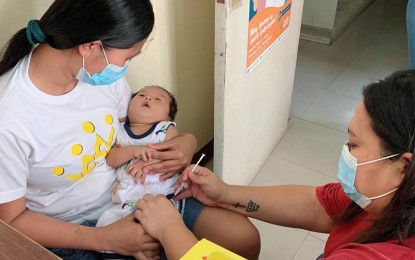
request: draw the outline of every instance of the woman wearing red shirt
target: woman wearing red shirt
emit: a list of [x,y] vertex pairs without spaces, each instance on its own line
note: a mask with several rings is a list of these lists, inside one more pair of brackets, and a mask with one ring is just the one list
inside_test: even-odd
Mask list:
[[[259,187],[227,185],[206,168],[198,167],[192,172],[192,165],[182,173],[182,181],[192,183],[186,191],[179,195],[178,199],[192,195],[205,204],[224,208],[247,216],[278,225],[300,228],[319,232],[330,233],[324,252],[323,259],[415,259],[415,163],[413,154],[415,150],[415,70],[396,72],[382,80],[370,84],[363,89],[363,101],[359,103],[349,124],[348,139],[343,146],[339,161],[338,178],[340,182],[317,187],[294,185]],[[161,197],[146,196],[138,202],[136,216],[151,235],[159,239],[173,258],[182,255],[197,241],[192,235],[182,232],[179,224],[175,225],[175,230],[170,229],[171,220],[177,214],[170,203]],[[182,248],[174,244],[174,239],[180,231]],[[177,222],[182,221],[177,217]]]

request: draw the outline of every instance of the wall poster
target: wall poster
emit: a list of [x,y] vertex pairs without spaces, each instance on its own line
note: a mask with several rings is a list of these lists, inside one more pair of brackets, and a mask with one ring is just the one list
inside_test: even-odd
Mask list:
[[285,35],[288,32],[290,21],[292,0],[250,0],[249,13],[248,38],[247,59],[246,67],[248,74],[264,57]]

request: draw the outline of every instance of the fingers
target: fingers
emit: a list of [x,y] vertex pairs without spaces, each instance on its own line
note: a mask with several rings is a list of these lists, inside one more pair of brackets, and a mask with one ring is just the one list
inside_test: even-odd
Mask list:
[[144,150],[140,155],[141,159],[146,162],[148,162],[148,157],[146,152]]
[[180,186],[182,181],[181,182],[181,178],[180,178],[176,180],[174,187],[176,189]]
[[151,201],[155,200],[156,197],[148,193],[146,194],[142,197],[143,198],[137,200],[136,204],[136,208],[138,209],[142,209],[146,207],[147,203],[151,202]]
[[189,172],[191,172],[197,175],[205,175],[209,172],[207,172],[208,169],[204,167],[197,165],[199,166],[194,167],[194,165],[190,165],[192,166],[192,170]]
[[[153,150],[151,156],[151,160],[155,160],[160,161],[150,165],[145,166],[142,170],[146,173],[153,173],[160,172],[172,174],[183,168],[190,163],[194,150],[196,142],[194,136],[186,134],[172,139],[162,143],[154,144],[150,144],[146,146]],[[168,178],[167,176],[163,176],[162,179]]]
[[175,196],[173,199],[177,201],[177,200],[181,200],[189,197],[192,197],[192,193],[190,189],[186,189],[184,190]]
[[136,204],[136,208],[141,211],[142,209],[149,208],[149,203],[153,203],[153,207],[155,204],[152,202],[159,202],[160,200],[164,200],[168,201],[165,195],[160,194],[156,196],[150,195],[152,194],[146,193],[141,199],[137,200]]
[[148,161],[152,161],[152,152],[155,151],[151,149],[147,149],[145,152],[146,156],[148,160]]
[[194,174],[196,173],[190,171],[188,174],[188,177],[191,182],[199,185],[202,184],[202,180],[203,180],[201,175],[197,174]]
[[152,160],[152,154],[154,150],[149,148],[147,148],[143,150],[140,155],[141,159],[146,162],[151,162]]
[[163,181],[175,175],[176,173],[176,171],[172,171],[174,172],[168,172],[164,174],[162,174],[159,178],[160,181]]
[[141,178],[141,184],[143,184],[144,185],[147,175],[148,174],[142,173],[141,176],[140,180]]
[[144,250],[143,253],[145,255],[148,257],[150,257],[150,259],[160,259],[159,254],[160,253],[159,250]]
[[128,174],[134,177],[139,173],[140,169],[139,167],[135,167],[135,164],[131,165],[130,165],[127,170]]
[[148,242],[150,243],[145,243],[142,248],[142,250],[148,251],[152,251],[160,249],[161,247],[160,243],[156,242]]
[[190,165],[182,172],[181,177],[181,181],[184,182],[188,181],[189,177],[190,174],[195,175],[205,175],[206,173],[205,168],[200,166]]
[[184,158],[184,154],[182,151],[178,150],[169,150],[165,151],[156,151],[152,152],[152,158],[155,159],[163,161],[164,160],[181,160],[185,161],[185,160],[181,158]]
[[141,223],[142,223],[145,217],[143,211],[146,207],[147,202],[145,201],[144,196],[143,198],[138,200],[136,203],[136,208],[137,208],[134,213],[133,212],[135,218]]
[[149,144],[147,146],[155,150],[160,151],[165,150],[169,150],[175,147],[174,142],[173,142],[170,140],[166,141],[161,143]]
[[[138,183],[142,178],[143,173],[141,167],[135,164],[134,164],[130,166],[127,171],[129,175],[133,176],[134,178],[135,183]],[[145,176],[144,179],[145,181]],[[144,183],[143,181],[142,183]]]
[[198,167],[200,166],[196,167],[195,171],[189,171],[187,176],[189,180],[193,183],[200,185],[202,185],[213,181],[215,179],[210,178],[210,175],[214,175],[210,170],[204,167]]
[[134,218],[134,214],[130,214],[122,218],[122,220],[133,221],[134,221],[135,217]]
[[156,260],[160,259],[159,255],[159,251],[158,249],[156,250],[145,250],[137,252],[134,256],[135,259],[138,260]]
[[143,168],[143,172],[149,174],[147,173],[163,172],[170,173],[179,171],[183,165],[184,164],[178,164],[177,161],[171,160],[167,160],[169,161],[163,161],[159,162],[146,166]]
[[148,260],[149,258],[145,255],[144,255],[142,251],[138,251],[140,252],[137,252],[134,256],[135,259],[138,260]]
[[139,209],[137,205],[137,208],[134,213],[133,212],[135,218],[141,223],[142,222],[143,214],[143,213],[140,208]]
[[141,199],[137,200],[136,205],[137,208],[140,208],[140,204],[144,204],[149,201],[150,201],[155,198],[153,195],[147,193],[147,194],[144,195]]

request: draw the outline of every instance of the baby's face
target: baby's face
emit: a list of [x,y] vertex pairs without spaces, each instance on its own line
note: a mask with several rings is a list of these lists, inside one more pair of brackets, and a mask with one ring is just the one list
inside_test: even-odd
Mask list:
[[128,111],[128,116],[130,123],[137,123],[146,124],[169,120],[170,120],[169,115],[170,105],[171,99],[164,89],[157,87],[149,86],[140,90],[133,98],[130,103]]

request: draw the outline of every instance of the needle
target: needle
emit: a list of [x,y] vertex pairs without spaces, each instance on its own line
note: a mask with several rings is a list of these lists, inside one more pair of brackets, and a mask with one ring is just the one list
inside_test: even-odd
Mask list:
[[[184,189],[185,182],[182,182],[176,191],[175,190],[174,196],[175,196],[179,193]],[[195,169],[199,164],[203,158],[204,156],[205,158],[205,154],[202,153],[201,157],[200,158],[194,166],[191,171],[194,172]]]

